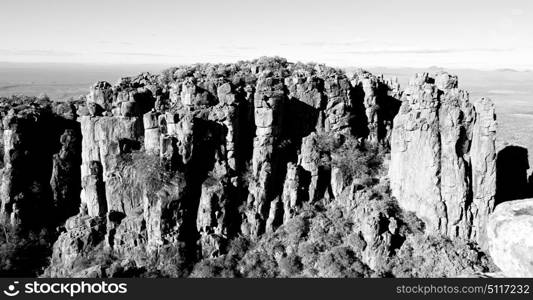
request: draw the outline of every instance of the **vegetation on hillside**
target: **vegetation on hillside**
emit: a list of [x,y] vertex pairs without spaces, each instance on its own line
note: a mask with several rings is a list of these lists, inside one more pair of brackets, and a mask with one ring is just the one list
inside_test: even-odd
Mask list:
[[0,225],[0,277],[36,277],[41,273],[48,263],[48,258],[51,254],[51,247],[53,242],[57,236],[45,229],[38,232],[33,231],[25,232],[17,232],[5,226]]

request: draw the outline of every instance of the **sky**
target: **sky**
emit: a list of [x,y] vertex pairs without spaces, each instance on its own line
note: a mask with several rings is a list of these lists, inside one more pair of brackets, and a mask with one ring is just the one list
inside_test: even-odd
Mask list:
[[227,62],[276,55],[295,61],[324,63],[335,66],[430,67],[492,69],[507,68],[520,69],[533,69],[533,1],[527,0],[457,0],[435,1],[405,0],[399,1],[357,0],[149,0],[0,0],[0,62],[47,62],[101,64],[166,64],[171,65],[200,62]]

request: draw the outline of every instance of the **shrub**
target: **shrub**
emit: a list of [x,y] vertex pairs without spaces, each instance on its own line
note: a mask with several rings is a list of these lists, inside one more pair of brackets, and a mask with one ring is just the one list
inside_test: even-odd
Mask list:
[[314,265],[314,263],[318,260],[320,252],[323,250],[321,248],[316,241],[305,241],[301,242],[298,246],[298,254],[301,258],[301,261],[304,265],[309,266]]
[[52,241],[55,240],[55,235],[45,229],[38,232],[16,232],[0,225],[0,277],[36,277],[48,263],[48,258],[51,254]]
[[352,180],[358,178],[365,180],[367,184],[372,182],[367,178],[378,176],[382,162],[381,154],[378,147],[369,145],[364,146],[359,144],[356,139],[350,138],[345,141],[342,146],[335,150],[332,156],[332,165],[339,168],[345,176]]
[[334,247],[319,258],[318,265],[319,276],[328,278],[335,277],[367,277],[369,274],[369,270],[367,266],[360,262],[353,251],[348,246]]
[[303,218],[301,217],[295,217],[291,219],[284,225],[287,236],[288,241],[295,243],[299,242],[300,240],[306,236],[309,230],[309,225],[307,221]]
[[174,244],[169,244],[161,247],[156,255],[149,258],[148,270],[159,275],[156,277],[164,277],[175,278],[188,276],[190,271],[190,262],[188,261],[187,248],[185,244],[181,242],[178,242]]
[[118,259],[112,252],[104,248],[103,242],[99,244],[99,245],[91,249],[91,251],[81,256],[77,257],[76,261],[73,263],[72,270],[68,271],[72,274],[74,274],[90,267],[99,265],[102,266],[109,266]]
[[316,141],[317,148],[320,153],[321,158],[320,162],[323,167],[328,168],[335,167],[339,168],[346,178],[347,181],[357,179],[366,186],[372,185],[374,181],[371,179],[378,175],[381,171],[384,153],[380,147],[375,145],[361,143],[354,136],[332,135],[318,135]]
[[162,71],[159,78],[159,84],[164,85],[168,85],[174,81],[174,73],[176,72],[176,68],[170,68]]
[[348,245],[350,245],[353,250],[359,255],[362,251],[364,251],[367,246],[366,242],[363,238],[361,232],[354,232],[349,235],[347,239]]
[[248,188],[252,182],[253,182],[254,178],[252,170],[252,166],[251,162],[247,162],[240,172],[238,176],[240,183],[241,181],[242,186],[244,189],[248,189]]
[[302,268],[302,264],[299,257],[293,254],[289,255],[281,258],[279,264],[280,269],[282,277],[283,276],[292,277],[296,276],[301,272]]
[[424,222],[416,216],[417,215],[413,212],[402,211],[402,216],[401,218],[406,225],[408,230],[409,230],[409,233],[422,234],[424,230],[425,226]]
[[481,272],[490,272],[494,267],[488,257],[477,249],[472,243],[459,240],[452,241],[443,236],[429,236],[421,234],[413,234],[408,236],[407,240],[392,259],[389,263],[392,275],[396,277],[454,277]]
[[250,247],[250,241],[247,239],[243,237],[236,237],[236,238],[230,241],[228,247],[227,245],[227,250],[228,256],[233,256],[238,258],[242,258],[246,253],[246,252]]
[[205,259],[196,264],[193,269],[191,273],[190,277],[197,278],[212,278],[221,277],[221,273],[225,268],[223,260],[223,257],[213,259]]
[[278,266],[274,258],[266,253],[262,251],[253,251],[245,255],[240,264],[240,272],[244,277],[255,278],[266,278],[277,277],[278,273]]
[[202,259],[193,267],[190,277],[199,278],[221,277],[226,278],[240,277],[241,275],[238,269],[239,263],[246,254],[250,246],[250,241],[243,237],[237,237],[232,240],[229,243],[226,247],[226,254],[219,257]]
[[119,172],[123,175],[122,179],[127,185],[138,189],[143,188],[150,193],[154,193],[160,190],[164,185],[168,184],[177,177],[181,176],[181,174],[169,171],[162,165],[158,156],[149,154],[142,151],[135,151],[121,155],[119,166],[123,169]]

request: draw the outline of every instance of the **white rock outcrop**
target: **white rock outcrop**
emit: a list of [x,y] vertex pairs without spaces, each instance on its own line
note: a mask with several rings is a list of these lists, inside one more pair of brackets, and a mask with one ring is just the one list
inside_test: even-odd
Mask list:
[[476,240],[483,246],[485,242],[484,228],[487,217],[494,207],[496,173],[495,169],[496,157],[495,143],[496,131],[495,110],[491,100],[484,98],[471,104],[467,92],[458,89],[456,77],[444,73],[438,75],[436,82],[426,74],[418,74],[411,82],[404,94],[403,103],[398,114],[394,120],[391,148],[391,159],[389,173],[392,193],[404,209],[415,212],[426,224],[427,231],[447,235],[451,238],[462,238]]
[[487,229],[489,251],[495,263],[507,277],[533,277],[533,240],[530,235],[533,231],[533,199],[520,200],[510,201],[499,204],[489,218]]

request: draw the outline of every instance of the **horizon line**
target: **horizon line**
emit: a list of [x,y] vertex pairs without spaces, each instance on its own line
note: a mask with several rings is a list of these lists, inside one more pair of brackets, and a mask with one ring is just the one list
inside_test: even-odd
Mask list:
[[[33,62],[29,61],[6,61],[0,60],[0,64],[25,65],[42,65],[87,66],[110,67],[114,67],[121,66],[126,67],[145,66],[171,68],[175,67],[198,64],[231,64],[240,61],[250,61],[254,59],[238,59],[233,62],[219,62],[207,61],[187,63],[161,63],[139,62],[134,63],[124,62],[68,62],[46,61]],[[352,68],[375,69],[379,68],[396,70],[394,69],[437,69],[460,70],[485,71],[486,72],[494,71],[503,72],[533,72],[533,68],[515,68],[511,67],[489,68],[478,68],[470,66],[450,67],[434,65],[426,66],[412,66],[402,65],[398,66],[376,65],[364,65],[346,64],[344,65],[323,63],[315,61],[311,61],[303,62],[298,60],[294,61],[287,59],[288,63],[295,63],[300,62],[305,64],[310,63],[315,63],[337,68],[345,69]],[[280,56],[259,56],[262,57],[282,57]]]

